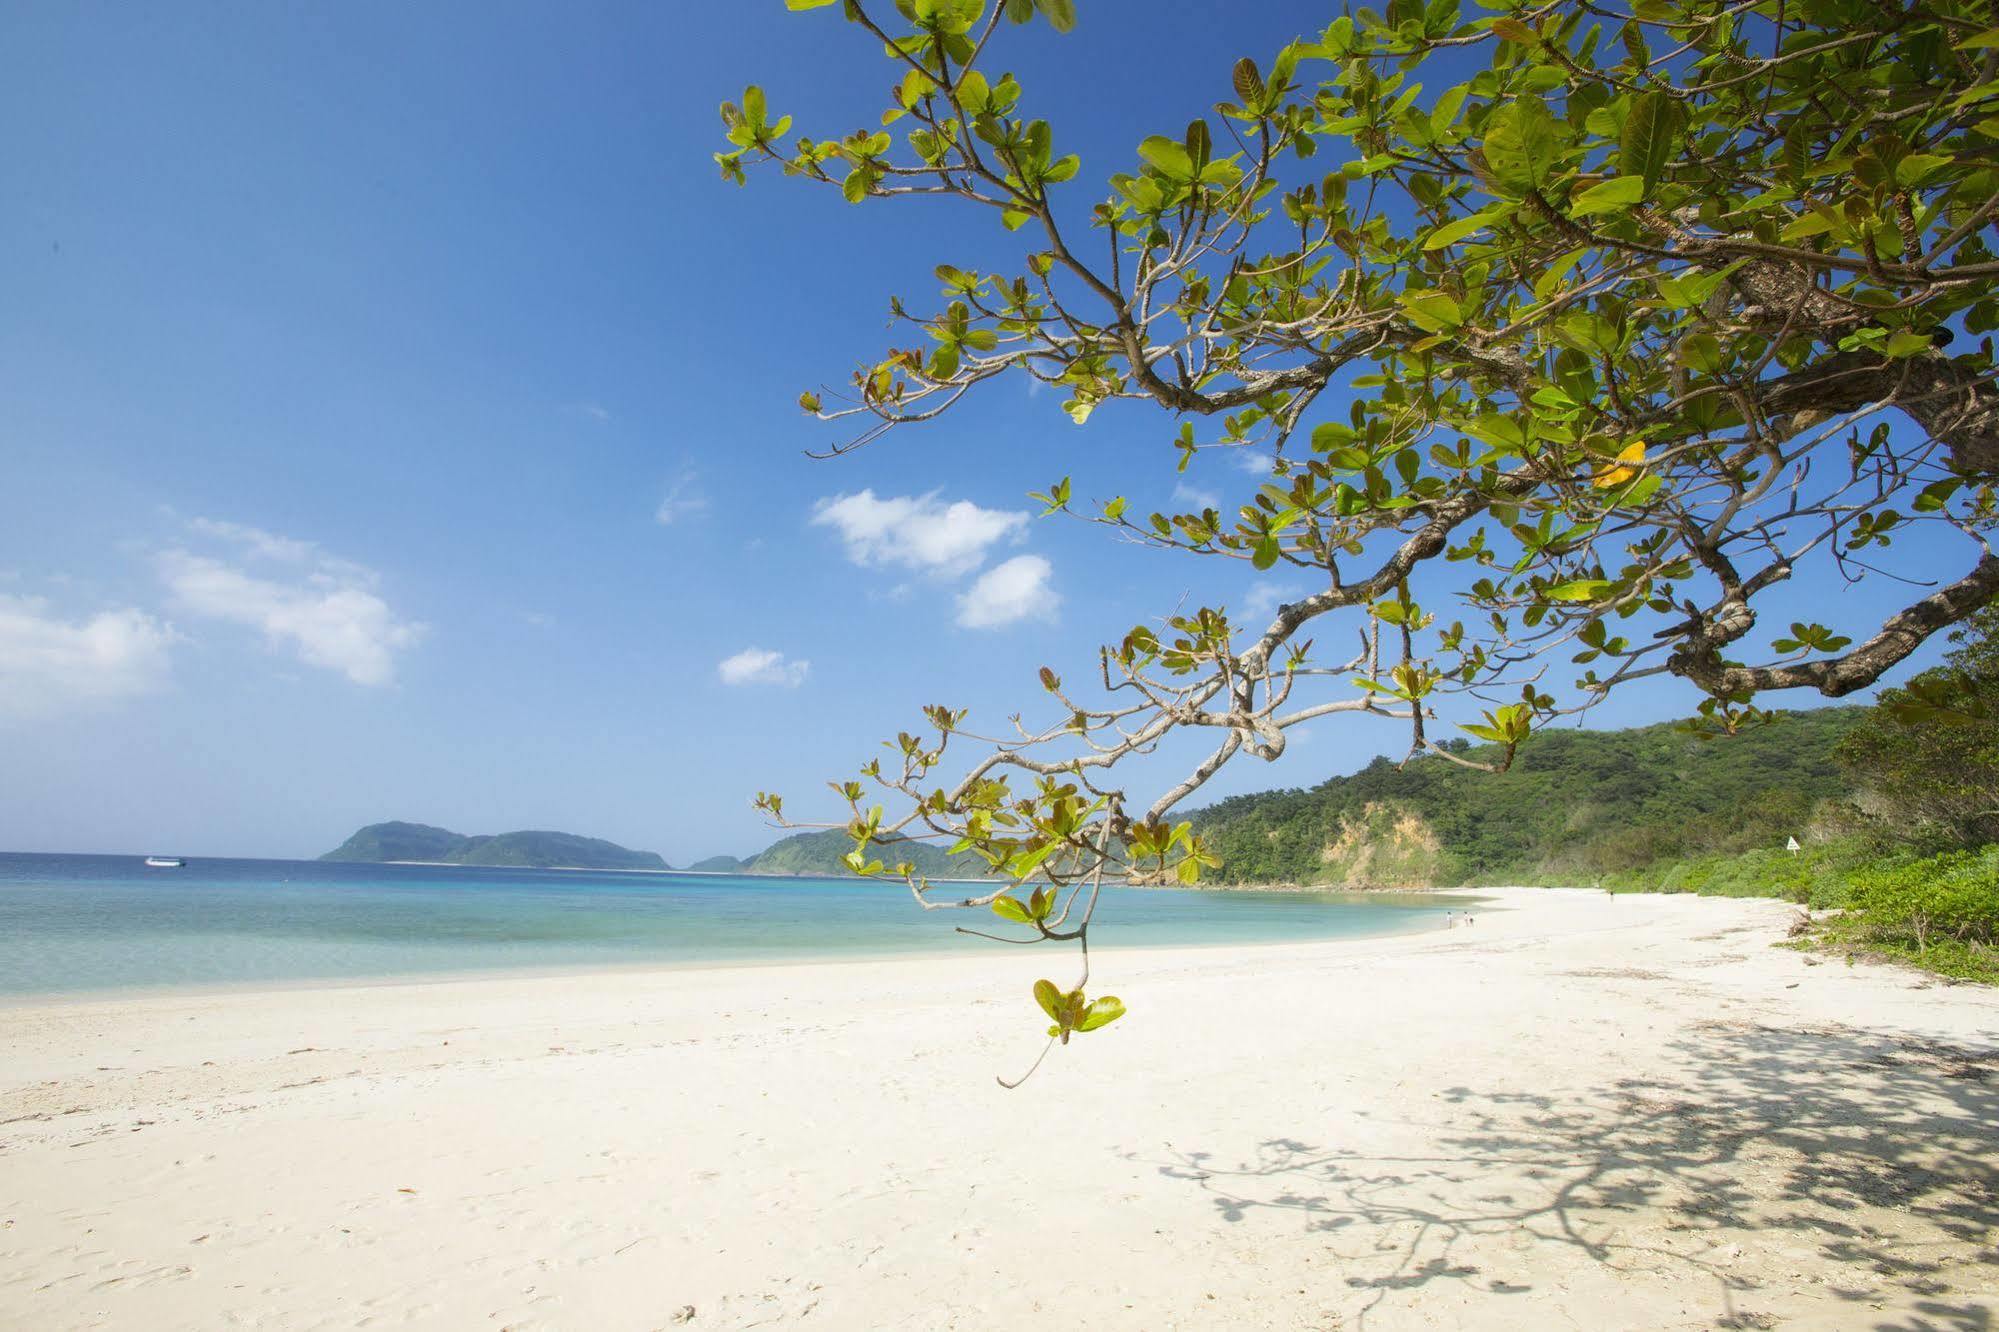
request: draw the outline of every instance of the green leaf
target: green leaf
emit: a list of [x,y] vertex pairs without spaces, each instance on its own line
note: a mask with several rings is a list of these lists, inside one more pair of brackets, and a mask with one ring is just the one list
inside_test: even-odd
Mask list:
[[1044,979],[1036,982],[1033,988],[1033,994],[1037,1003],[1048,1016],[1059,1023],[1062,1016],[1063,993],[1050,981]]
[[1076,23],[1076,15],[1073,0],[1035,0],[1036,7],[1047,17],[1050,23],[1058,32],[1065,33],[1072,31]]
[[1257,542],[1252,555],[1252,565],[1259,570],[1267,570],[1277,562],[1280,552],[1276,537],[1267,535]]
[[1567,602],[1586,602],[1600,600],[1616,585],[1608,580],[1577,580],[1547,588],[1542,595],[1548,599]]
[[825,7],[835,2],[835,0],[786,0],[787,9],[791,11],[802,11]]
[[1164,174],[1176,180],[1191,181],[1196,174],[1191,156],[1183,145],[1165,136],[1152,136],[1143,141],[1138,149],[1140,156]]
[[1640,202],[1645,195],[1645,182],[1636,175],[1623,175],[1604,181],[1585,190],[1571,201],[1570,216],[1580,217],[1617,210]]
[[1895,165],[1895,180],[1898,185],[1906,188],[1915,186],[1925,181],[1940,168],[1951,164],[1957,159],[1937,154],[1910,154]]
[[1232,86],[1237,95],[1246,106],[1259,102],[1265,94],[1266,87],[1254,60],[1244,56],[1234,66],[1232,74]]
[[960,78],[956,91],[960,104],[968,115],[975,117],[985,112],[990,100],[990,89],[988,81],[982,73],[976,70],[968,70]]
[[1494,210],[1485,210],[1440,226],[1425,238],[1421,249],[1428,251],[1446,247],[1490,226],[1504,214]]
[[994,900],[991,905],[994,914],[1011,921],[1024,924],[1032,923],[1033,918],[1027,906],[1011,895],[1002,895]]
[[1518,193],[1541,189],[1552,177],[1562,154],[1555,122],[1545,103],[1538,97],[1522,97],[1504,104],[1488,123],[1483,150],[1487,165],[1496,183]]
[[1680,349],[1680,358],[1683,365],[1697,373],[1714,374],[1723,364],[1723,355],[1719,341],[1711,334],[1704,332],[1689,333],[1683,338]]
[[1803,239],[1832,230],[1835,224],[1835,219],[1823,212],[1808,212],[1801,215],[1783,229],[1780,235],[1780,240],[1789,241]]
[[1454,124],[1469,92],[1469,85],[1457,85],[1440,95],[1430,115],[1429,125],[1432,136],[1440,136]]
[[[1058,840],[1049,840],[1031,851],[1015,857],[1008,865],[1008,874],[1017,881],[1024,880],[1033,874],[1051,855],[1062,847],[1063,843]],[[1000,902],[1009,898],[996,899],[995,906]]]
[[1888,338],[1882,350],[1890,359],[1901,359],[1921,354],[1929,350],[1933,342],[1929,335],[1909,330],[1896,330]]
[[1121,1000],[1114,996],[1102,996],[1091,1002],[1085,1010],[1081,1019],[1076,1025],[1076,1030],[1085,1032],[1095,1030],[1114,1022],[1125,1015],[1126,1010]]
[[1441,291],[1427,290],[1402,293],[1398,298],[1409,318],[1421,328],[1432,333],[1458,328],[1464,321],[1464,314],[1455,300]]
[[1642,181],[1644,197],[1651,194],[1674,154],[1685,123],[1685,113],[1676,99],[1661,90],[1638,95],[1633,102],[1620,136],[1619,169],[1623,175],[1636,176]]
[[1533,290],[1536,300],[1546,300],[1576,266],[1589,252],[1586,246],[1570,252],[1553,263],[1534,281]]

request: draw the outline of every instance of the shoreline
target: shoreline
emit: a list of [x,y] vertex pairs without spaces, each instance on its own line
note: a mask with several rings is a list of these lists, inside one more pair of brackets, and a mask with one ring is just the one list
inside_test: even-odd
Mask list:
[[1123,997],[1125,1019],[1056,1048],[1019,1092],[1000,1091],[1045,1044],[1028,987],[1044,973],[1068,984],[1075,955],[1026,948],[877,962],[676,969],[68,1002],[0,1009],[0,1326],[178,1329],[395,1321],[426,1327],[658,1328],[692,1305],[692,1327],[992,1328],[1059,1318],[1094,1328],[1477,1329],[1916,1326],[1990,1319],[1999,1262],[1999,994],[1780,949],[1791,908],[1762,900],[1488,888],[1477,926],[1332,941],[1112,951],[1096,957],[1091,992]]
[[[0,1024],[10,1011],[147,1000],[197,999],[379,989],[660,974],[760,972],[793,968],[873,966],[903,962],[976,961],[979,955],[949,941],[954,933],[941,925],[936,946],[872,952],[796,953],[730,957],[726,959],[650,960],[565,964],[504,963],[492,966],[431,971],[321,976],[56,991],[0,991]],[[1219,950],[1282,950],[1428,936],[1450,927],[1428,916],[1406,928],[1384,929],[1330,939],[1241,941],[1159,944],[1096,944],[1092,956],[1101,964],[1107,959],[1185,953],[1199,956]],[[1044,956],[1066,953],[1061,943],[1032,944]],[[1477,891],[1439,889],[1436,895]]]

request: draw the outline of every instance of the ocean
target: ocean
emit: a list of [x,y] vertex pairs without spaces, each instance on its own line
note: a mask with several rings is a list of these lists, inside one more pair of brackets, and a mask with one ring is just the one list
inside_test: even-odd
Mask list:
[[[847,959],[1002,947],[956,933],[953,925],[1016,933],[987,911],[920,911],[902,885],[843,880],[193,858],[181,869],[148,868],[140,857],[0,853],[0,995],[139,989],[220,988],[250,984],[638,965],[687,965]],[[1092,949],[1318,940],[1436,929],[1457,903],[1415,895],[1106,889],[1091,933]]]

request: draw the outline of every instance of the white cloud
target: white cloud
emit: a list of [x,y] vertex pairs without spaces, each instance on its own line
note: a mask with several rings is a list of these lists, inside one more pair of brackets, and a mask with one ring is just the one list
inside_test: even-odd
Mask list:
[[681,518],[704,510],[708,507],[709,499],[695,487],[696,473],[689,467],[670,485],[655,512],[655,520],[662,525],[671,525]]
[[803,683],[810,669],[809,660],[787,660],[781,652],[749,647],[720,662],[717,668],[719,678],[725,684],[733,686],[764,684],[795,688]]
[[1171,496],[1172,503],[1189,505],[1195,509],[1218,508],[1220,504],[1220,497],[1214,492],[1182,483],[1176,484]]
[[238,525],[195,518],[192,529],[239,545],[252,556],[308,566],[281,579],[256,575],[221,559],[174,548],[157,558],[158,572],[179,606],[191,614],[260,629],[271,647],[289,647],[306,664],[340,672],[359,685],[380,686],[393,681],[395,655],[418,641],[427,626],[399,618],[376,591],[377,575],[359,564],[322,554],[317,546]]
[[1238,469],[1246,474],[1262,479],[1268,478],[1273,470],[1275,460],[1270,454],[1254,449],[1243,449],[1233,455],[1232,460]]
[[943,504],[934,492],[923,496],[879,498],[870,489],[819,501],[811,523],[836,528],[844,540],[849,558],[862,566],[894,564],[947,576],[965,574],[983,563],[990,548],[1003,539],[1018,539],[1027,524],[1027,514],[983,508],[966,500]]
[[290,562],[303,562],[314,554],[316,546],[312,543],[275,535],[257,528],[225,521],[196,517],[189,521],[189,527],[198,532],[240,545],[253,555]]
[[170,647],[177,637],[170,626],[136,608],[104,611],[83,620],[67,621],[52,615],[45,599],[0,595],[0,717],[37,717],[124,699],[153,691],[164,683],[169,667]]
[[[1311,591],[1306,585],[1295,583],[1263,581],[1254,584],[1239,604],[1241,618],[1247,621],[1261,620],[1274,616],[1278,606],[1304,597]],[[1245,627],[1261,627],[1245,624]]]
[[958,624],[974,628],[1000,627],[1028,617],[1050,614],[1059,604],[1059,598],[1049,586],[1053,566],[1045,559],[1036,555],[1021,555],[1007,561],[982,574],[959,599]]

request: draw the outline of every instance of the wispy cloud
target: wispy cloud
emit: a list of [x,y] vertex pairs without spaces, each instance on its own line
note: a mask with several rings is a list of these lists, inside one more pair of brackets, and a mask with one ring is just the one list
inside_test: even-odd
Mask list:
[[690,467],[684,469],[668,487],[655,512],[655,520],[662,525],[671,525],[683,518],[705,510],[709,504],[708,498],[697,487],[697,473]]
[[1218,508],[1221,502],[1218,493],[1183,483],[1177,483],[1170,497],[1173,503],[1186,505],[1195,509]]
[[396,655],[418,642],[427,626],[399,617],[377,591],[378,575],[361,565],[325,554],[318,546],[235,524],[195,518],[189,525],[195,532],[232,543],[248,556],[290,566],[282,577],[254,573],[232,561],[175,547],[156,557],[157,570],[177,606],[189,614],[259,629],[270,647],[290,650],[304,663],[338,672],[360,685],[381,686],[393,682]]
[[1242,449],[1232,455],[1231,460],[1238,469],[1244,473],[1261,479],[1269,476],[1273,468],[1275,460],[1271,454],[1255,449]]
[[1001,563],[981,576],[959,598],[958,624],[973,628],[1001,627],[1031,617],[1041,618],[1052,614],[1060,604],[1060,597],[1051,589],[1052,565],[1039,555],[1021,555]]
[[131,608],[103,611],[80,620],[62,619],[43,598],[0,595],[0,720],[37,718],[114,702],[152,692],[165,684],[170,664],[170,650],[177,637],[171,626],[144,612]]
[[255,527],[229,522],[197,517],[189,520],[188,526],[196,532],[241,546],[250,553],[259,557],[290,562],[302,562],[312,557],[317,549],[314,543],[279,536]]
[[1025,513],[982,508],[968,501],[942,502],[935,491],[927,495],[879,498],[871,489],[821,500],[815,507],[812,524],[835,528],[843,539],[850,560],[862,566],[898,565],[944,576],[957,576],[979,567],[994,544],[1021,536],[1028,521]]
[[795,688],[802,684],[809,673],[810,664],[807,660],[787,659],[783,653],[754,647],[749,647],[719,662],[716,672],[723,683],[730,686],[768,685]]
[[1308,594],[1311,589],[1304,584],[1280,581],[1261,581],[1254,584],[1239,604],[1240,617],[1247,621],[1263,620],[1273,616],[1280,605],[1296,600]]

